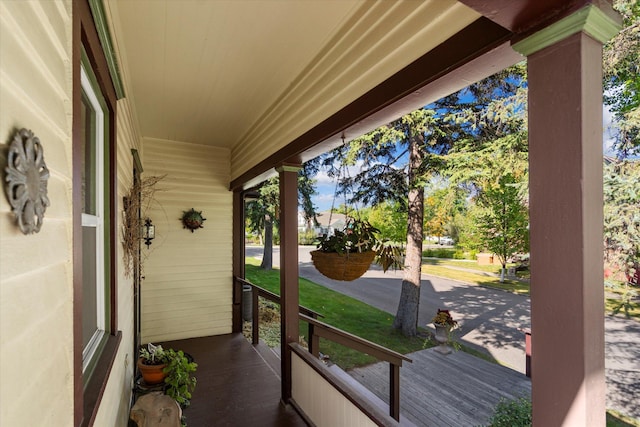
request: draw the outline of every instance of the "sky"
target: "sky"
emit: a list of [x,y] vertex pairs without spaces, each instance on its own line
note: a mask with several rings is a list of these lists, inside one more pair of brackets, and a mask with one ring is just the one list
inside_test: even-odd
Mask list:
[[[329,177],[325,171],[321,170],[315,177],[316,181],[315,187],[318,194],[311,199],[316,207],[316,211],[319,212],[330,210],[334,197],[336,184],[336,180]],[[361,161],[358,161],[357,165],[348,168],[348,174],[353,175],[357,174],[362,163]],[[345,203],[344,196],[340,195],[335,199],[335,208]]]

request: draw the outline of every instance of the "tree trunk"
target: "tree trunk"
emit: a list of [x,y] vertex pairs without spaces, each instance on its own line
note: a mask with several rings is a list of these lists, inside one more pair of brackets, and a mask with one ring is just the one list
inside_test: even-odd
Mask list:
[[261,268],[267,270],[272,270],[273,264],[273,222],[270,215],[266,214],[265,217],[264,228],[265,226],[265,234],[263,250],[263,257],[261,265]]
[[424,189],[417,181],[416,171],[423,161],[423,152],[415,137],[411,137],[410,142],[409,172],[408,173],[409,183],[408,206],[407,245],[400,301],[393,326],[398,329],[406,336],[416,336],[417,330],[420,295],[423,234],[424,198]]

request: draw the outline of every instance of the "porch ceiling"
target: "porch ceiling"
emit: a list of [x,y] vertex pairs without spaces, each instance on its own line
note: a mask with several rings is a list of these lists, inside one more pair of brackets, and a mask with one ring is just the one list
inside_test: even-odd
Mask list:
[[510,49],[510,41],[530,33],[595,0],[526,0],[514,2],[503,0],[412,0],[398,1],[353,0],[103,0],[127,95],[142,137],[211,145],[231,149],[231,187],[246,186],[282,161],[304,161],[336,145],[343,131],[350,139],[522,59]]
[[[271,0],[265,1],[197,0],[113,0],[105,2],[125,84],[126,95],[132,102],[143,137],[191,142],[230,148],[238,160],[260,157],[264,154],[254,152],[257,145],[272,145],[278,149],[480,17],[478,13],[454,0],[398,1],[380,2],[368,0]],[[242,151],[243,146],[254,150]]]

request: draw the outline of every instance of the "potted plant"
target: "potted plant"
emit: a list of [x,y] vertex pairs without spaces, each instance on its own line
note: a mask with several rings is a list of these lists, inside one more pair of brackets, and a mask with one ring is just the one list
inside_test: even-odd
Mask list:
[[164,393],[175,399],[183,409],[189,406],[192,393],[196,385],[196,379],[193,374],[196,372],[197,364],[181,350],[163,349],[161,345],[154,345],[150,343],[145,346],[141,347],[138,362],[138,366],[146,384],[151,385],[164,383]]
[[170,349],[166,351],[167,366],[163,369],[167,375],[164,381],[166,385],[165,393],[176,400],[184,410],[189,406],[193,391],[197,383],[196,379],[193,375],[198,365],[190,359],[181,350],[177,351]]
[[447,345],[451,340],[451,332],[458,328],[458,324],[451,315],[449,310],[438,309],[437,313],[432,320],[436,330],[435,337],[436,341],[439,343],[439,347],[435,350],[443,354],[448,354],[452,351]]
[[165,351],[160,345],[156,346],[150,343],[140,348],[137,365],[146,384],[151,385],[159,384],[163,382],[166,376],[164,370],[167,365],[167,359]]
[[318,249],[311,252],[312,260],[316,268],[325,276],[335,280],[350,281],[356,279],[366,272],[373,261],[382,266],[384,271],[391,267],[398,268],[402,267],[402,257],[400,248],[386,244],[378,238],[379,230],[374,227],[367,221],[352,218],[348,218],[345,227],[342,231],[336,230],[331,236],[323,235],[318,244]]

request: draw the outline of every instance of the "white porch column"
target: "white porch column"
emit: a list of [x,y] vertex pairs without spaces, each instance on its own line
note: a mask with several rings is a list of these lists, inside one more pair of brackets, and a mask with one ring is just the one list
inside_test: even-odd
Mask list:
[[589,6],[516,44],[514,48],[528,57],[529,103],[531,276],[532,372],[533,425],[538,426],[605,426],[603,263],[602,130],[602,43],[618,31],[615,19],[593,6]]

